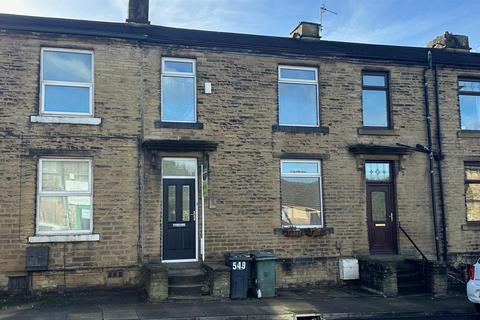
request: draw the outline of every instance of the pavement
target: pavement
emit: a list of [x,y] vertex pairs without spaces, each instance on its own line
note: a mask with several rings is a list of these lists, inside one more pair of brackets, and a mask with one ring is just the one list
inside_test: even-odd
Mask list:
[[39,320],[145,320],[162,319],[193,320],[215,320],[220,319],[263,320],[272,319],[287,320],[300,319],[305,320],[316,319],[407,319],[411,320],[424,319],[480,319],[473,306],[467,299],[463,292],[452,293],[442,298],[434,298],[430,295],[413,295],[385,298],[356,287],[329,287],[326,288],[280,290],[277,297],[268,299],[222,300],[205,299],[199,300],[180,300],[157,303],[146,303],[143,294],[133,291],[95,292],[71,294],[64,296],[45,296],[31,301],[7,299],[0,303],[0,320],[20,319]]

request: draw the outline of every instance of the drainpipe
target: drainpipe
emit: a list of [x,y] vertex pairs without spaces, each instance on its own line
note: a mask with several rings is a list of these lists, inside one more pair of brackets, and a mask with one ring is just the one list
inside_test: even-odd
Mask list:
[[441,126],[441,120],[439,102],[439,97],[438,74],[438,69],[435,64],[434,71],[434,76],[435,98],[435,112],[437,117],[436,126],[437,152],[437,158],[436,156],[439,184],[440,191],[439,194],[440,198],[441,220],[443,239],[443,260],[446,261],[448,260],[448,242],[446,226],[446,214],[444,194],[443,178],[441,162],[443,159],[442,147]]
[[428,66],[423,70],[424,93],[425,115],[425,120],[427,128],[427,148],[429,163],[430,184],[431,190],[432,217],[434,233],[435,251],[437,261],[441,260],[440,259],[439,250],[439,241],[437,223],[437,217],[435,189],[434,166],[434,153],[432,147],[432,140],[431,117],[429,103],[427,72],[432,69],[432,56],[431,51],[428,51],[427,60],[428,58]]

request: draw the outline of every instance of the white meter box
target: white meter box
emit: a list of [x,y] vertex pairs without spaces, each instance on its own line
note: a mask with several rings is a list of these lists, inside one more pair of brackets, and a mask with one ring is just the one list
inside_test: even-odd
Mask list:
[[358,259],[350,258],[341,258],[339,261],[339,267],[340,279],[343,280],[355,280],[359,279],[359,268]]

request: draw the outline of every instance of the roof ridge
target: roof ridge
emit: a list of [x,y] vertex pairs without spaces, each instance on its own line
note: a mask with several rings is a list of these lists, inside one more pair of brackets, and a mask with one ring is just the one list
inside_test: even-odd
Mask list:
[[318,40],[312,41],[275,36],[191,29],[154,25],[143,25],[127,23],[45,17],[5,14],[0,14],[0,29],[9,30],[58,34],[67,34],[87,36],[119,38],[156,43],[214,48],[228,50],[243,50],[278,55],[329,56],[360,59],[397,61],[405,63],[427,64],[427,52],[432,50],[434,63],[480,67],[480,54],[469,52],[452,52],[441,49],[410,46],[348,42],[328,40]]

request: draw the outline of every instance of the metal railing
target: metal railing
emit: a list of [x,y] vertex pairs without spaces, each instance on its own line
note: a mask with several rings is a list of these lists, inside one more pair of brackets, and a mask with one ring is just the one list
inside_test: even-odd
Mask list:
[[414,247],[420,254],[422,256],[423,260],[427,262],[429,261],[425,255],[408,234],[399,223],[398,225],[400,230],[401,230],[406,237],[411,243]]

